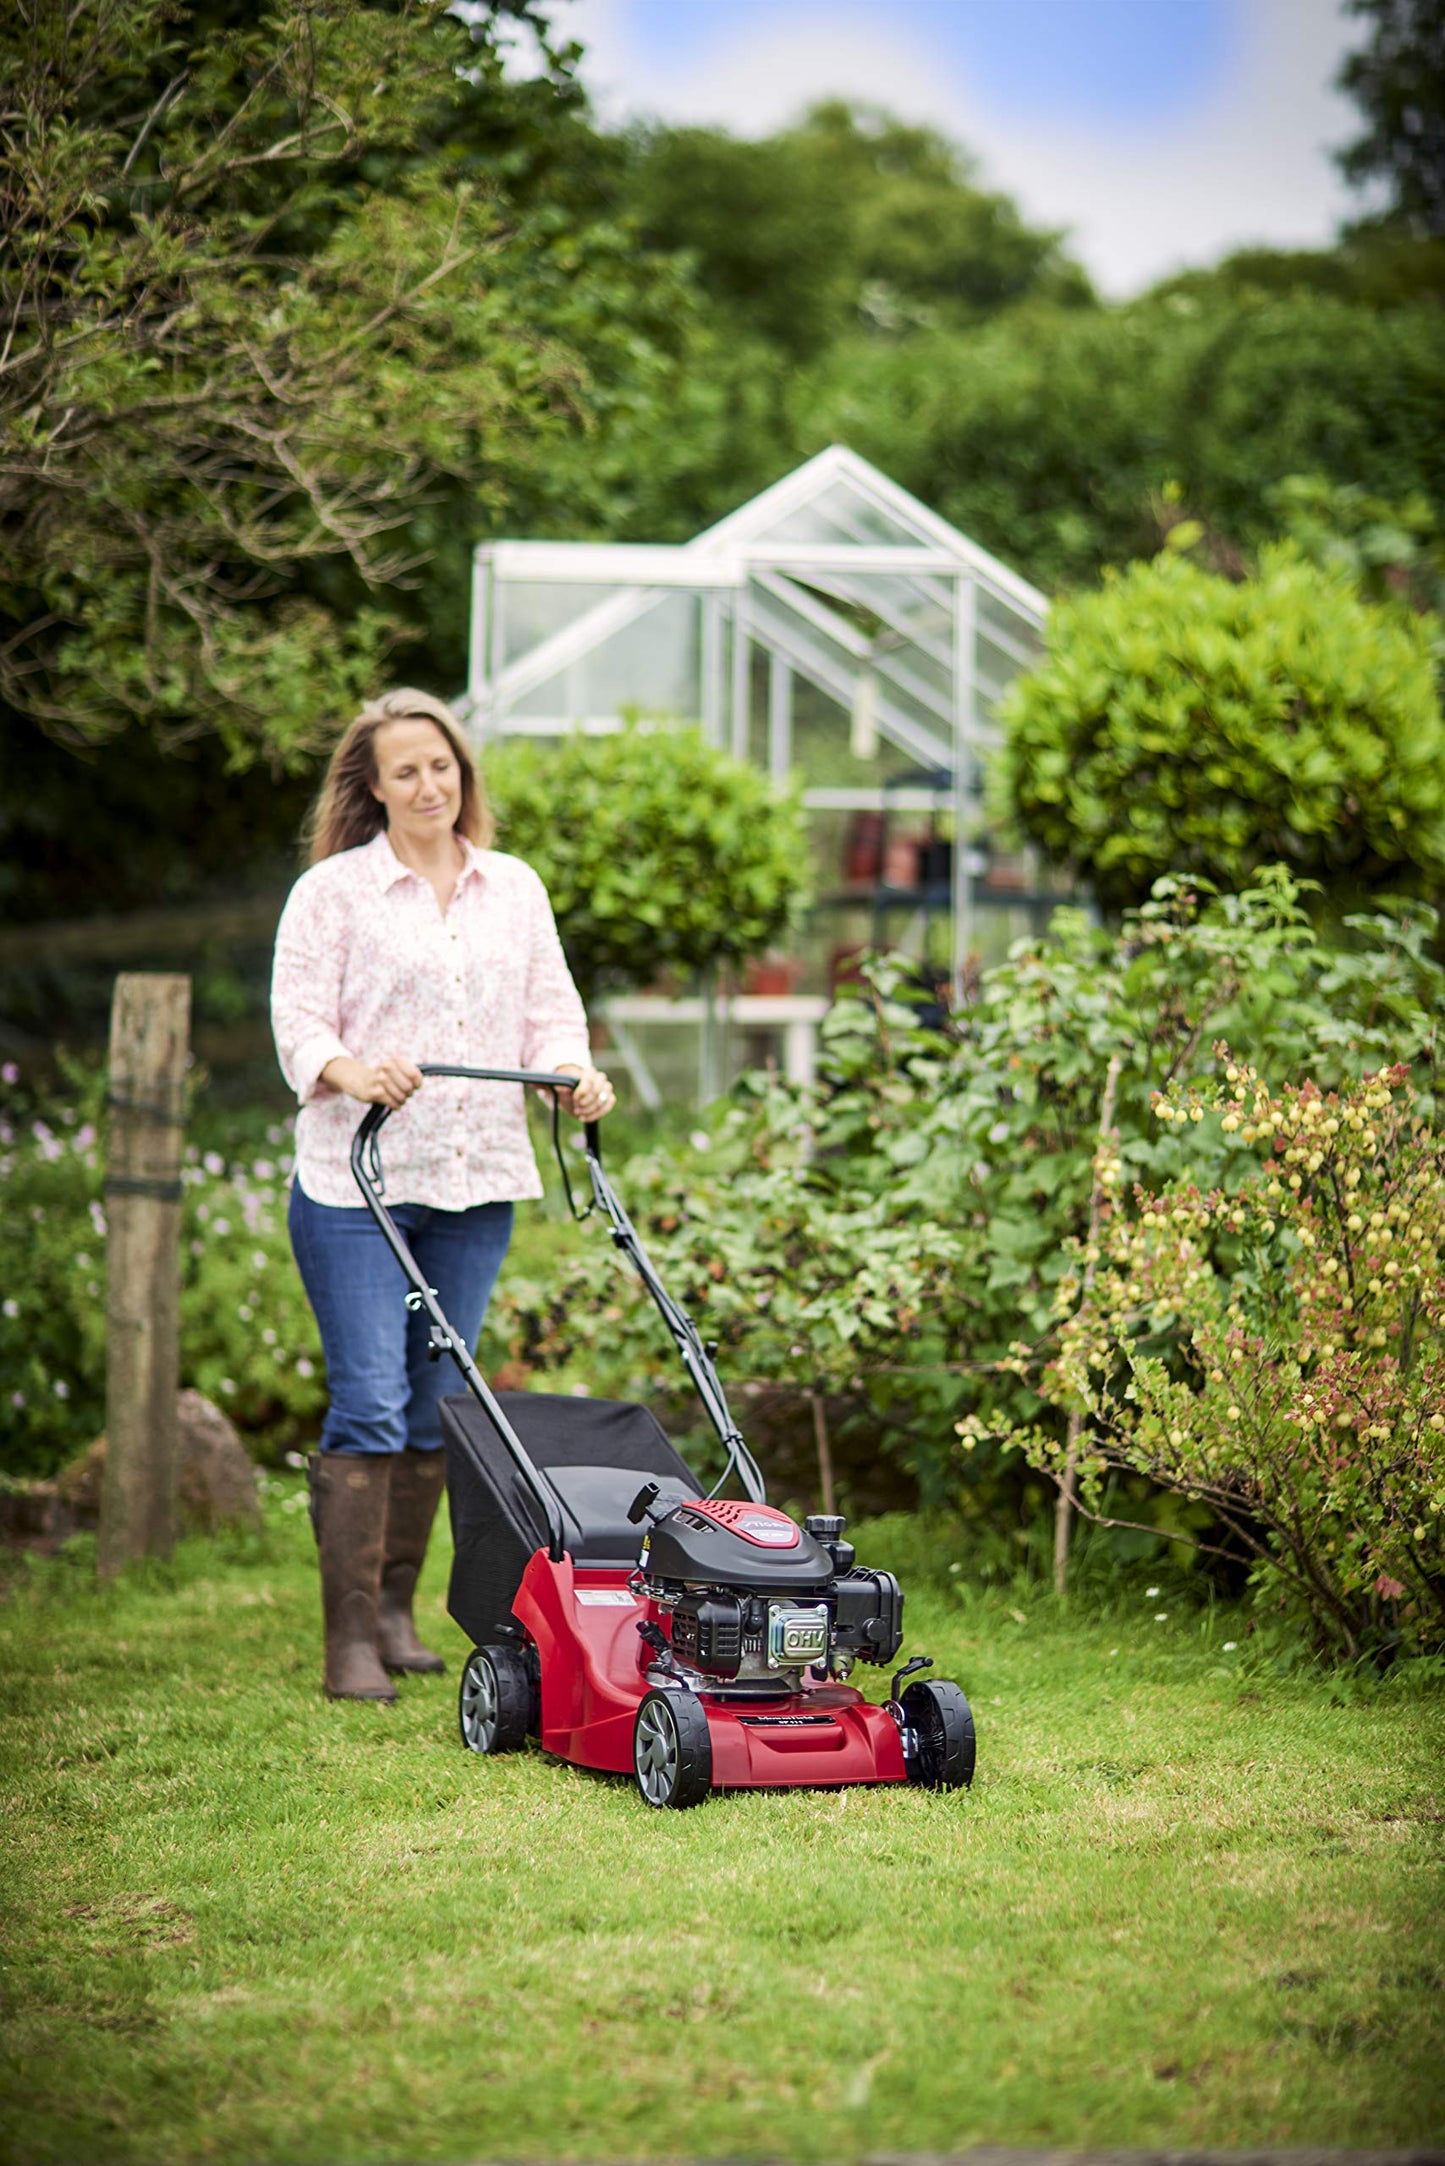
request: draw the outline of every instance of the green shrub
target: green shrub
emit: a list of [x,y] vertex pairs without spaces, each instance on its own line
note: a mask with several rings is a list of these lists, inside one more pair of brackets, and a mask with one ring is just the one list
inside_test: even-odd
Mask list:
[[[839,1001],[826,1021],[818,1085],[811,1090],[753,1077],[704,1137],[623,1165],[617,1183],[667,1282],[721,1345],[726,1376],[864,1393],[894,1452],[914,1470],[926,1502],[1003,1519],[1028,1515],[1016,1459],[1004,1468],[994,1447],[959,1452],[954,1424],[970,1419],[1063,1434],[1067,1411],[1019,1354],[1054,1329],[1056,1289],[1073,1267],[1068,1243],[1087,1234],[1106,1079],[1116,1061],[1112,1114],[1121,1166],[1150,1192],[1187,1179],[1208,1190],[1227,1180],[1229,1140],[1204,1124],[1160,1124],[1151,1107],[1178,1075],[1210,1073],[1213,1041],[1226,1035],[1283,1071],[1307,1069],[1332,1087],[1400,1056],[1414,1061],[1422,1105],[1431,1108],[1438,1017],[1445,1003],[1445,975],[1427,954],[1436,923],[1429,908],[1357,919],[1343,948],[1320,942],[1288,877],[1276,874],[1243,895],[1203,899],[1171,882],[1116,934],[1064,911],[1047,939],[1020,944],[941,1030],[920,1021],[905,967],[878,963],[866,995]],[[620,1286],[610,1254],[603,1246],[561,1263],[548,1287],[503,1279],[493,1326],[511,1354],[540,1366],[613,1364],[621,1388],[668,1380],[672,1368],[645,1303]],[[1154,1517],[1163,1535],[1203,1525],[1204,1509],[1158,1492],[1129,1518]],[[845,1261],[854,1242],[860,1278],[851,1331]]]
[[1026,833],[1053,859],[1073,866],[1109,906],[1138,902],[1166,872],[1239,889],[1269,862],[1327,884],[1335,906],[1385,886],[1428,894],[1445,883],[1445,725],[1434,680],[1429,619],[1408,620],[1362,601],[1347,578],[1282,549],[1265,552],[1256,576],[1234,584],[1170,552],[1107,578],[1099,590],[1059,604],[1050,620],[1046,661],[1017,684],[1008,700],[998,786]]
[[500,845],[534,865],[547,885],[584,998],[610,986],[647,984],[669,970],[688,976],[714,963],[738,962],[763,952],[789,929],[806,898],[808,853],[800,806],[791,796],[780,796],[758,770],[706,745],[696,729],[631,728],[613,735],[572,735],[558,744],[517,738],[487,751],[485,781],[498,815]]
[[[73,1069],[61,1089],[36,1098],[9,1064],[0,1085],[0,1251],[8,1261],[0,1296],[0,1478],[48,1476],[98,1435],[105,1422],[106,1219],[102,1194],[101,1077]],[[285,1225],[288,1132],[273,1126],[261,1147],[225,1157],[197,1142],[187,1146],[183,1168],[180,1310],[181,1382],[201,1389],[227,1412],[261,1455],[272,1458],[316,1433],[326,1399],[319,1336],[292,1257]]]
[[[1105,1482],[1120,1468],[1206,1505],[1236,1553],[1257,1559],[1268,1591],[1286,1590],[1322,1648],[1349,1654],[1403,1644],[1416,1652],[1445,1645],[1445,1139],[1426,1117],[1401,1065],[1338,1094],[1310,1082],[1272,1091],[1252,1067],[1232,1064],[1214,1085],[1161,1096],[1160,1123],[1214,1123],[1233,1163],[1221,1188],[1180,1181],[1126,1200],[1111,1144],[1101,1151],[1100,1184],[1114,1196],[1093,1253],[1074,1243],[1074,1270],[1058,1289],[1062,1346],[1042,1389],[1077,1406],[1086,1421],[1080,1467],[1086,1508],[1106,1517]],[[1031,1430],[1023,1438],[1033,1458],[1057,1472],[1063,1457],[1056,1437]]]

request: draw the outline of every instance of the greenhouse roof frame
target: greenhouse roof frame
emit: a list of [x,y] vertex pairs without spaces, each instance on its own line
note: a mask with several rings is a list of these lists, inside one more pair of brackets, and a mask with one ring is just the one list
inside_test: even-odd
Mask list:
[[[1044,595],[850,449],[835,444],[683,545],[498,539],[475,552],[469,679],[463,710],[478,737],[616,730],[631,712],[699,722],[710,741],[755,758],[753,656],[768,660],[765,764],[781,783],[794,766],[793,679],[802,679],[842,711],[855,776],[883,743],[903,777],[807,787],[804,802],[819,810],[951,801],[957,836],[968,838],[977,815],[978,758],[996,738],[991,711],[1014,675],[1035,657],[1048,606]],[[968,951],[971,927],[970,851],[954,849],[955,961]]]

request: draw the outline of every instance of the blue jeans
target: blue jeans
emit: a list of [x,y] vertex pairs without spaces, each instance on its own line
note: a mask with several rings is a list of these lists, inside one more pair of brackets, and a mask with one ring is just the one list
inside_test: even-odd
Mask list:
[[[330,1403],[321,1434],[322,1451],[377,1453],[438,1449],[442,1443],[437,1403],[441,1395],[465,1388],[451,1355],[428,1361],[428,1319],[404,1307],[408,1283],[367,1208],[322,1206],[292,1183],[288,1227],[300,1272],[319,1325],[327,1368]],[[456,1211],[409,1204],[391,1205],[391,1213],[457,1336],[474,1350],[490,1295],[510,1241],[513,1213],[511,1202],[494,1202]]]

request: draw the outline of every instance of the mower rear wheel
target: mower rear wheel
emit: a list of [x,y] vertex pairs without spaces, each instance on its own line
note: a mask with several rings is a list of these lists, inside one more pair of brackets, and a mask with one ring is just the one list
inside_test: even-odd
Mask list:
[[499,1644],[474,1649],[462,1671],[459,1699],[459,1725],[462,1742],[471,1751],[490,1755],[518,1749],[526,1740],[533,1712],[533,1686],[522,1650]]
[[939,1790],[967,1787],[973,1779],[976,1757],[976,1739],[973,1718],[967,1699],[955,1683],[945,1680],[917,1680],[905,1688],[900,1702],[906,1723],[918,1742],[916,1752],[906,1763],[909,1782]]
[[707,1717],[699,1699],[689,1691],[650,1691],[639,1705],[634,1728],[634,1766],[639,1789],[646,1804],[657,1809],[684,1809],[701,1803],[710,1793],[712,1756]]

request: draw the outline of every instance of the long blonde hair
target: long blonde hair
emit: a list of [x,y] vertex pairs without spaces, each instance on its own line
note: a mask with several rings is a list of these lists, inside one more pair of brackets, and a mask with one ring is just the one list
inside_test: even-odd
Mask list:
[[310,865],[369,841],[386,826],[385,808],[372,792],[378,777],[375,740],[378,731],[391,721],[429,720],[441,731],[457,761],[461,776],[461,803],[454,831],[479,847],[490,847],[496,827],[480,776],[455,715],[442,701],[418,689],[400,688],[367,703],[343,733],[330,758],[323,783],[303,831]]

